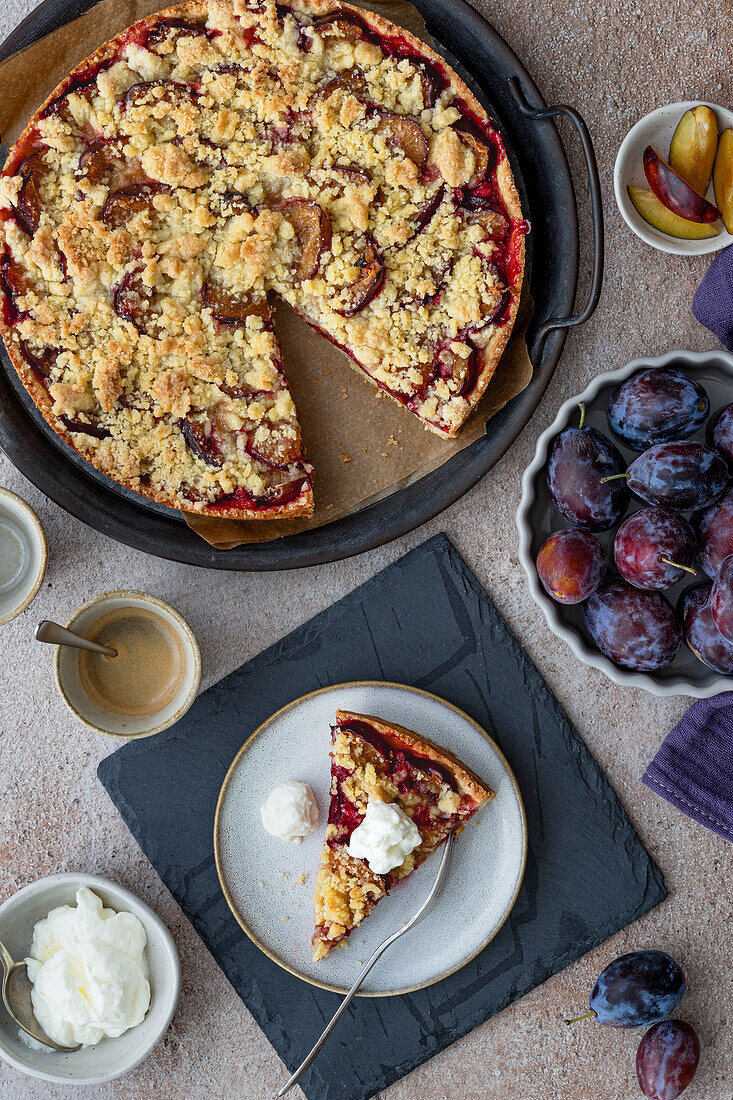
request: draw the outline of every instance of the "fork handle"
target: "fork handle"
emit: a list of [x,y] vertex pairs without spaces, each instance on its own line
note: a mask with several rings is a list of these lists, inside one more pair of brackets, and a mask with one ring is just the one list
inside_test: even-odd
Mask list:
[[277,1097],[283,1097],[310,1066],[320,1051],[336,1025],[358,991],[372,968],[393,940],[391,936],[379,946],[375,950],[362,969],[354,983],[309,1053],[282,1088],[277,1092]]

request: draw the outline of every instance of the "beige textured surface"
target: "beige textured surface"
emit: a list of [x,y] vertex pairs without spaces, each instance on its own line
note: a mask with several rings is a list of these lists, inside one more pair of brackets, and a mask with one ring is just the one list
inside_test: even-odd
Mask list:
[[[48,577],[32,609],[0,632],[3,704],[0,719],[0,899],[41,874],[76,869],[109,875],[136,891],[166,920],[180,947],[184,977],[180,1007],[164,1043],[135,1073],[109,1086],[79,1090],[83,1098],[260,1098],[270,1096],[286,1078],[283,1066],[131,838],[96,779],[96,764],[113,746],[72,722],[53,688],[50,653],[31,640],[38,618],[64,619],[84,598],[121,584],[150,590],[179,607],[197,631],[204,655],[206,684],[214,681],[437,530],[447,531],[539,666],[612,782],[645,842],[664,872],[671,897],[665,904],[383,1093],[391,1100],[526,1100],[625,1100],[638,1094],[633,1067],[637,1038],[584,1023],[570,1031],[562,1019],[583,1006],[595,973],[617,953],[645,945],[667,949],[685,966],[690,989],[681,1013],[700,1030],[704,1056],[689,1100],[731,1100],[733,1089],[731,962],[730,948],[733,847],[679,814],[638,783],[643,768],[687,704],[614,687],[601,673],[581,667],[551,635],[531,601],[516,557],[514,519],[521,473],[561,400],[581,389],[596,372],[620,365],[638,353],[715,346],[689,313],[690,299],[707,261],[668,257],[641,244],[622,223],[612,197],[612,159],[625,132],[640,115],[667,102],[694,97],[731,104],[730,52],[733,17],[728,0],[571,0],[561,5],[552,0],[480,0],[478,5],[528,64],[548,101],[568,101],[584,112],[596,144],[606,196],[608,264],[602,304],[591,324],[570,339],[553,383],[529,428],[500,464],[469,495],[432,524],[391,546],[345,563],[297,573],[246,575],[193,571],[126,549],[87,529],[42,497],[2,458],[0,483],[20,492],[38,509],[52,547]],[[1,1100],[69,1098],[74,1091],[20,1077],[1,1064]],[[2,0],[0,38],[34,6],[34,0]]]

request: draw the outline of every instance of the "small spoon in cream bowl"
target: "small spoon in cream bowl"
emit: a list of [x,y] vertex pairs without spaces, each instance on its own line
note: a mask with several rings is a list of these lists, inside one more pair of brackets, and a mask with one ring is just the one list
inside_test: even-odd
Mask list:
[[66,1052],[72,1052],[80,1049],[79,1045],[71,1047],[60,1045],[48,1036],[38,1022],[33,1011],[31,996],[32,985],[27,973],[25,961],[15,962],[4,945],[0,941],[0,965],[2,969],[2,999],[7,1012],[23,1031],[37,1041],[55,1050]]

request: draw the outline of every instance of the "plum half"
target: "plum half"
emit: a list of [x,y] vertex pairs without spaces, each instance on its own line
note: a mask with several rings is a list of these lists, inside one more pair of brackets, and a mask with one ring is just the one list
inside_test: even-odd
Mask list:
[[386,270],[384,262],[376,246],[371,237],[367,237],[364,252],[355,265],[358,272],[357,280],[348,288],[348,304],[336,311],[343,316],[352,316],[364,309],[382,289],[386,275]]
[[428,142],[419,122],[415,119],[390,112],[380,111],[377,132],[384,137],[386,143],[390,148],[399,150],[410,160],[422,169],[427,159],[428,151]]
[[301,198],[290,198],[281,201],[276,207],[293,226],[300,248],[300,256],[298,261],[297,274],[300,280],[311,278],[317,273],[322,255],[331,245],[332,232],[330,220],[317,202]]
[[711,223],[720,218],[721,212],[711,203],[687,184],[659,155],[650,145],[646,147],[643,157],[644,171],[651,190],[662,203],[672,212],[684,219],[702,223]]
[[662,203],[652,191],[629,185],[627,189],[630,200],[643,220],[662,233],[679,239],[698,240],[709,239],[719,235],[719,230],[713,224],[691,221],[675,214]]
[[716,201],[721,211],[723,222],[727,231],[733,234],[733,130],[727,129],[720,135],[713,173],[714,190]]
[[718,122],[714,111],[706,105],[701,105],[684,113],[676,128],[671,142],[669,154],[669,166],[679,176],[698,194],[704,196],[709,186],[718,143]]

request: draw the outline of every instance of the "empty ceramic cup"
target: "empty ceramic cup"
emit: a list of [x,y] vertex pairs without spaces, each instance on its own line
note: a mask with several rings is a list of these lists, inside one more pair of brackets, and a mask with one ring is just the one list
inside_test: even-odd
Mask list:
[[47,544],[44,530],[36,513],[21,497],[4,488],[0,488],[0,625],[6,624],[26,609],[39,591],[45,575],[47,560]]
[[171,726],[186,713],[198,693],[201,679],[201,657],[197,641],[188,623],[174,608],[156,597],[133,591],[115,591],[97,596],[80,607],[66,623],[68,629],[114,649],[116,656],[105,656],[64,645],[55,647],[55,668],[57,686],[66,704],[83,723],[100,732],[116,736],[136,737],[151,735]]

